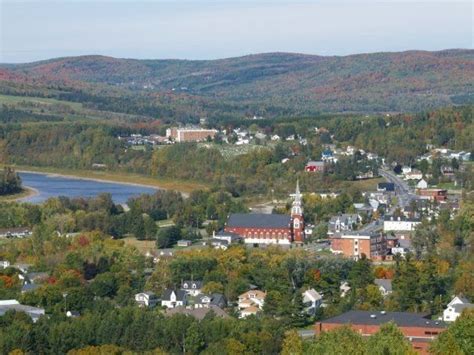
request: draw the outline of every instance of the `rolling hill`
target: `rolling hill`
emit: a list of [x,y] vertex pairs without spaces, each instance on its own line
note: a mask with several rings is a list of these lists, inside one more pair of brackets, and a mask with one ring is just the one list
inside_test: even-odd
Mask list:
[[387,112],[418,111],[456,104],[474,103],[474,50],[446,50],[437,52],[417,51],[365,54],[338,57],[334,56],[328,57],[286,53],[271,53],[216,60],[195,61],[187,60],[147,60],[121,59],[99,56],[84,56],[53,59],[34,63],[1,66],[0,84],[9,81],[28,82],[34,85],[62,85],[70,87],[85,88],[99,85],[105,91],[120,88],[135,95],[166,94],[171,96],[183,95],[189,100],[205,100],[208,106],[219,105],[223,102],[239,106],[257,108],[261,106],[281,108],[285,113],[302,114],[318,112]]

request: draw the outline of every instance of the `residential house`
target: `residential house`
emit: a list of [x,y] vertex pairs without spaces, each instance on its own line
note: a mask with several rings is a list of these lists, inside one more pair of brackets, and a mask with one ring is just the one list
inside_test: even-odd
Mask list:
[[17,228],[8,228],[0,229],[0,238],[22,238],[31,236],[32,232],[29,228],[23,227],[19,227]]
[[305,169],[305,171],[308,172],[323,172],[325,169],[325,162],[321,161],[310,161],[306,164]]
[[380,293],[385,297],[392,293],[392,280],[388,279],[375,279],[374,282],[379,288]]
[[426,180],[422,179],[418,181],[416,187],[418,189],[426,189],[428,188],[428,184]]
[[179,247],[188,247],[192,245],[192,241],[188,240],[178,240],[177,245]]
[[454,322],[462,313],[466,309],[474,308],[474,304],[470,303],[468,299],[464,297],[460,296],[455,296],[447,306],[445,310],[443,311],[443,315],[440,319],[446,322]]
[[242,241],[242,237],[238,234],[230,232],[223,231],[219,231],[218,233],[213,232],[213,237],[210,241],[210,245],[217,249],[221,249],[226,250],[231,244],[235,244],[240,242]]
[[17,300],[0,300],[0,316],[3,316],[7,312],[11,310],[18,312],[23,312],[27,314],[31,318],[34,323],[42,316],[46,314],[44,309],[20,304]]
[[173,308],[179,306],[185,306],[187,302],[187,294],[185,291],[181,290],[166,289],[163,293],[161,299],[161,306],[169,308]]
[[421,171],[415,169],[410,172],[405,174],[405,180],[419,180],[423,178],[423,175]]
[[305,309],[305,313],[309,314],[310,315],[314,315],[319,307],[321,307],[323,300],[323,296],[315,290],[314,289],[310,289],[303,292],[302,297],[303,295],[303,302]]
[[5,260],[1,260],[0,263],[0,268],[6,269],[7,268],[11,266],[9,265],[11,265],[9,261]]
[[250,290],[238,296],[238,308],[240,312],[240,317],[243,318],[250,315],[255,314],[263,309],[266,293],[262,291],[258,290]]
[[143,292],[135,294],[135,300],[137,304],[141,307],[155,307],[158,302],[158,298],[154,292],[148,291],[150,292]]
[[181,290],[192,296],[196,296],[202,293],[202,289],[203,283],[202,281],[196,281],[190,280],[192,281],[183,281],[181,285]]
[[331,235],[338,233],[355,230],[357,226],[361,221],[361,216],[357,214],[341,214],[336,216],[331,217],[328,226],[328,234]]
[[275,134],[276,135],[272,135],[271,138],[272,141],[279,141],[281,139],[280,136],[279,136]]
[[189,297],[188,302],[189,305],[193,305],[195,308],[204,307],[211,305],[216,306],[220,308],[225,308],[227,305],[227,301],[224,295],[219,293],[214,293],[212,294],[200,294],[194,297]]
[[377,190],[377,191],[382,192],[391,192],[395,191],[395,185],[394,183],[384,182],[380,182],[382,183],[378,183]]
[[341,282],[339,290],[340,290],[340,297],[343,298],[348,294],[351,289],[348,282],[346,281],[342,282]]
[[335,160],[334,153],[329,149],[327,149],[323,151],[321,157],[322,161],[327,162],[335,162],[336,158]]

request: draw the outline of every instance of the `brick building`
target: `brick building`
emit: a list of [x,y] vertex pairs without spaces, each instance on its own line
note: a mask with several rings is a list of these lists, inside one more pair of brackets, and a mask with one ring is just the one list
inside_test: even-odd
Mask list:
[[174,128],[170,128],[166,130],[166,136],[171,138],[177,142],[194,142],[205,141],[209,137],[214,138],[218,131],[214,129],[190,128]]
[[447,200],[447,190],[443,189],[418,189],[417,192],[418,195],[439,202],[443,202]]
[[242,237],[245,243],[256,246],[273,244],[290,246],[293,243],[302,244],[305,238],[302,202],[302,196],[299,189],[299,185],[297,182],[296,193],[291,195],[294,198],[291,211],[291,215],[252,213],[248,214],[240,213],[231,214],[223,230],[228,233],[234,233]]
[[445,323],[441,321],[435,321],[428,318],[424,314],[405,312],[387,312],[383,311],[379,312],[363,311],[349,311],[338,316],[322,321],[315,323],[315,332],[317,336],[322,332],[333,330],[345,325],[350,325],[353,330],[364,336],[371,336],[379,330],[381,325],[390,322],[395,323],[400,330],[411,343],[415,350],[421,353],[426,353],[430,342],[436,338],[438,334],[446,329]]
[[387,255],[387,243],[385,237],[381,234],[363,234],[352,232],[354,233],[344,233],[331,238],[331,251],[336,254],[340,254],[358,260],[364,253],[368,259],[381,260]]

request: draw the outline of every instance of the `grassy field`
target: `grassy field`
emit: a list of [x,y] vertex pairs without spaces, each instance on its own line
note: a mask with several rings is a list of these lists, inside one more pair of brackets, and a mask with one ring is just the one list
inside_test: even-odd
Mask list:
[[137,174],[118,172],[99,171],[89,170],[80,170],[64,169],[49,167],[43,167],[21,166],[10,165],[18,171],[25,171],[46,173],[63,175],[82,178],[133,184],[148,186],[165,189],[176,190],[184,193],[188,193],[194,190],[201,189],[205,189],[209,187],[208,185],[201,183],[188,181],[184,181],[172,179],[155,178],[150,176],[146,176]]
[[0,95],[0,104],[7,104],[11,105],[15,104],[24,103],[24,102],[29,103],[36,105],[41,105],[45,106],[54,105],[65,105],[75,110],[79,110],[83,109],[83,105],[80,103],[73,102],[47,98],[34,97],[16,96],[4,95]]
[[123,240],[126,246],[127,245],[135,247],[141,253],[145,255],[152,252],[157,250],[156,246],[156,242],[152,240],[138,240],[132,237],[128,237],[123,239]]

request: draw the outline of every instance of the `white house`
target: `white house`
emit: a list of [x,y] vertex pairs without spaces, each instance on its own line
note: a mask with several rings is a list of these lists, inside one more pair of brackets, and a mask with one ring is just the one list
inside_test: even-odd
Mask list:
[[428,188],[428,184],[426,180],[422,179],[419,181],[418,182],[416,186],[417,189],[426,189]]
[[404,174],[405,176],[404,175],[405,180],[421,180],[423,177],[423,175],[421,171],[417,170],[412,170],[411,172]]
[[258,290],[251,290],[241,294],[238,298],[238,308],[240,312],[240,318],[245,318],[245,317],[256,313],[263,309],[264,301],[265,301],[266,293],[262,291]]
[[202,293],[202,288],[203,284],[202,281],[194,281],[190,280],[192,281],[183,281],[181,285],[181,290],[192,296],[196,296]]
[[157,304],[158,300],[155,293],[151,292],[141,292],[143,293],[139,293],[135,294],[135,300],[139,306],[144,307],[153,307]]
[[305,312],[310,315],[314,315],[316,311],[317,308],[321,307],[323,299],[322,295],[313,289],[309,289],[302,293],[303,299],[303,303],[305,307]]
[[443,312],[442,320],[446,322],[454,322],[462,313],[464,309],[474,308],[474,304],[470,303],[466,298],[459,296],[455,296],[447,306],[447,307]]
[[169,308],[173,308],[179,306],[185,306],[187,301],[187,296],[186,292],[182,290],[178,290],[166,289],[163,294],[161,300],[161,306]]
[[1,260],[0,263],[0,267],[4,269],[9,267],[10,266],[10,262],[6,260]]
[[383,297],[385,297],[392,293],[392,281],[389,279],[375,279],[374,282],[379,288],[379,290]]
[[396,216],[384,216],[384,232],[391,231],[414,231],[416,226],[422,222],[418,219],[413,219],[402,216],[394,217]]

